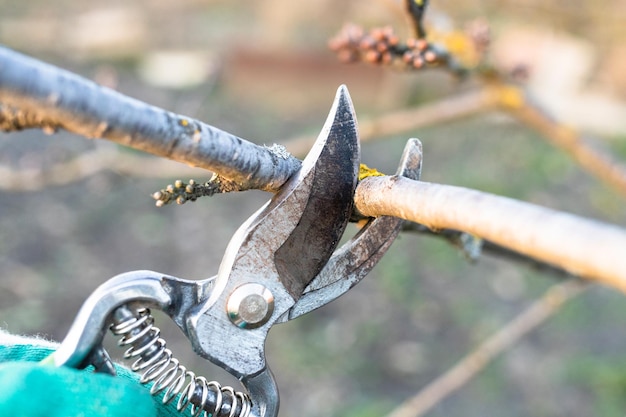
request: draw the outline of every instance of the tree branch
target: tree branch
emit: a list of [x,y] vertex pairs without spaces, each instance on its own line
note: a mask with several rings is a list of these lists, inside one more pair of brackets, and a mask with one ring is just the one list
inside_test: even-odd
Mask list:
[[65,185],[82,180],[103,171],[112,171],[122,175],[144,178],[169,178],[184,175],[190,176],[197,175],[201,171],[161,158],[151,158],[120,152],[116,147],[108,147],[103,149],[99,148],[84,153],[68,161],[55,164],[45,169],[32,168],[26,169],[14,169],[0,165],[0,190],[19,192],[39,191],[48,187]]
[[447,229],[432,230],[425,226],[414,222],[406,222],[402,230],[405,232],[413,232],[444,239],[453,246],[457,247],[469,261],[477,261],[484,254],[514,262],[520,265],[524,265],[538,271],[560,277],[571,277],[572,274],[561,268],[555,266],[524,255],[490,241],[483,239],[462,231]]
[[51,129],[61,128],[91,138],[103,138],[163,157],[213,171],[238,184],[240,189],[259,189],[276,192],[299,167],[301,162],[281,149],[262,147],[194,119],[175,114],[130,98],[71,73],[17,53],[6,48],[0,47],[0,102],[4,103],[0,115],[3,129],[8,131],[17,129],[46,126]]
[[423,22],[423,18],[428,4],[428,0],[405,0],[405,8],[410,17],[412,21],[412,25],[413,33],[415,38],[422,39],[426,38],[426,33]]
[[[529,99],[522,91],[511,87],[507,88],[511,92],[512,100],[502,100],[500,107],[523,124],[535,130],[555,146],[568,154],[584,169],[621,193],[626,197],[626,165],[615,157],[598,142],[582,136],[575,131],[554,120]],[[500,88],[507,89],[506,84]]]
[[454,366],[433,381],[414,396],[403,403],[386,416],[389,417],[418,417],[423,415],[474,377],[499,355],[516,344],[521,338],[540,325],[561,308],[564,304],[578,295],[587,287],[577,280],[569,280],[553,286],[538,300],[462,359]]
[[416,181],[401,177],[368,177],[359,183],[355,196],[356,209],[365,216],[389,215],[402,218],[422,224],[432,229],[452,229],[467,232],[523,254],[561,268],[575,275],[599,281],[626,293],[626,257],[623,252],[626,247],[626,230],[596,221],[514,200],[464,188]]
[[[499,95],[493,89],[479,88],[467,92],[409,109],[392,112],[379,117],[359,122],[359,134],[361,142],[379,140],[391,135],[415,130],[423,127],[460,119],[484,112],[497,106],[500,100]],[[282,142],[289,152],[295,155],[305,155],[312,145],[315,139],[311,134],[297,137]]]
[[[275,192],[300,167],[301,162],[281,148],[261,147],[198,121],[142,103],[70,73],[0,47],[0,94],[2,125],[6,131],[30,127],[61,128],[89,137],[103,138],[160,156],[215,171],[241,190],[253,188]],[[626,243],[626,230],[512,200],[460,188],[417,182],[395,177],[370,177],[359,184],[355,198],[358,210],[366,216],[393,215],[437,229],[453,229],[473,234],[504,247],[585,277],[595,279],[626,292],[626,257],[622,256]],[[493,93],[487,92],[468,96],[453,114],[468,114],[493,104]],[[364,129],[383,133],[374,126]]]
[[[626,165],[615,157],[596,140],[583,137],[574,130],[568,128],[554,120],[527,97],[521,88],[499,81],[492,80],[483,87],[407,110],[401,110],[372,119],[363,121],[359,126],[361,142],[380,140],[387,136],[415,130],[423,127],[447,122],[493,110],[500,110],[506,112],[523,125],[538,132],[554,146],[570,155],[585,171],[612,187],[626,197]],[[304,155],[315,139],[311,135],[292,138],[283,142],[288,151],[296,155]]]
[[[344,62],[366,61],[378,65],[385,65],[395,68],[418,70],[429,67],[445,68],[462,77],[472,75],[484,84],[485,88],[494,94],[489,98],[495,101],[484,108],[495,107],[508,113],[523,124],[537,131],[555,146],[569,154],[582,168],[619,191],[622,195],[626,195],[626,165],[614,157],[596,141],[581,137],[578,133],[555,120],[527,97],[523,90],[513,84],[510,80],[516,76],[495,67],[487,62],[487,52],[491,39],[488,26],[485,22],[476,21],[463,36],[456,36],[451,32],[442,37],[443,47],[425,39],[425,33],[422,23],[427,4],[427,0],[405,0],[405,9],[412,22],[415,37],[402,44],[393,32],[393,27],[379,28],[366,33],[360,26],[349,24],[334,38],[330,40],[329,47],[338,54],[339,59]],[[412,127],[410,122],[390,127],[396,132],[419,127],[423,124],[419,119]],[[419,116],[420,108],[412,111]]]

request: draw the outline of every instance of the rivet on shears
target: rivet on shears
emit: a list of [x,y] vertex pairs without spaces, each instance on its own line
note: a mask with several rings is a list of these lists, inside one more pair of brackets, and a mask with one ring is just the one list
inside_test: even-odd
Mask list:
[[228,316],[231,322],[238,327],[245,329],[252,329],[257,328],[266,323],[273,313],[274,307],[274,297],[270,290],[261,284],[253,283],[248,283],[236,288],[230,296],[227,303],[227,310]]

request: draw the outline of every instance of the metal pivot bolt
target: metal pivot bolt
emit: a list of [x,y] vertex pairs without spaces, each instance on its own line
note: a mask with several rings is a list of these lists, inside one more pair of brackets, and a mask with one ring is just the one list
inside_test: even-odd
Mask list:
[[252,329],[257,328],[266,323],[273,313],[274,305],[274,297],[270,290],[261,284],[253,283],[248,283],[236,288],[229,297],[227,304],[227,310],[228,316],[231,322],[238,327],[245,329]]

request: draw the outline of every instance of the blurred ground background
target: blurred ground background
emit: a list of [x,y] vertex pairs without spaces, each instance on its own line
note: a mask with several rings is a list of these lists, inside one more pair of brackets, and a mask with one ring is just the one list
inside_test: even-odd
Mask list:
[[[360,120],[454,94],[464,89],[443,72],[396,73],[361,65],[339,65],[325,45],[347,20],[370,26],[393,24],[401,34],[406,26],[399,1],[236,1],[200,0],[84,1],[0,0],[0,43],[71,70],[147,102],[197,118],[255,142],[268,144],[320,130],[339,83],[348,84]],[[268,343],[268,358],[281,388],[282,416],[381,416],[429,382],[522,310],[557,279],[486,255],[473,266],[451,247],[435,238],[404,234],[365,281],[340,300],[311,315],[272,330]],[[131,177],[107,170],[70,184],[31,192],[0,190],[0,326],[14,332],[62,339],[82,302],[97,285],[120,272],[148,268],[188,279],[213,276],[230,236],[269,196],[258,191],[227,195],[180,206],[157,209],[149,195],[179,177],[187,180],[189,172],[181,166],[181,175]],[[566,123],[592,133],[625,160],[626,156],[626,3],[622,1],[434,1],[428,18],[432,25],[461,27],[474,18],[487,18],[494,32],[494,57],[503,67],[524,63],[530,67],[529,90]],[[437,406],[429,416],[622,416],[626,407],[626,339],[621,322],[626,313],[624,295],[598,286],[572,302],[548,322],[491,365],[481,376]],[[424,143],[425,159],[423,179],[484,190],[626,226],[625,199],[581,170],[574,162],[527,128],[502,115],[491,113],[390,137],[363,146],[363,161],[384,171],[394,171],[407,137],[419,137]],[[15,170],[42,169],[89,152],[115,146],[62,133],[51,136],[35,131],[0,136],[0,164]],[[192,354],[185,339],[161,317],[170,348],[197,373],[223,381],[227,378]],[[210,175],[198,171],[196,181]]]

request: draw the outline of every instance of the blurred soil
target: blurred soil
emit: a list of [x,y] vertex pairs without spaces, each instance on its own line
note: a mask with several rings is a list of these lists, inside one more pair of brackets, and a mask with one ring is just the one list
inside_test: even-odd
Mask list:
[[[274,0],[256,2],[207,0],[110,2],[89,1],[0,0],[0,43],[68,69],[147,102],[197,118],[255,142],[270,144],[303,134],[318,134],[338,85],[347,84],[361,120],[423,103],[464,90],[444,72],[397,73],[362,65],[340,65],[325,45],[347,20],[368,26],[392,24],[405,34],[405,21],[398,1],[293,2]],[[434,238],[404,233],[368,278],[344,297],[317,312],[272,330],[266,349],[281,390],[281,416],[380,416],[421,388],[513,317],[558,279],[488,255],[471,265],[454,248]],[[181,206],[156,209],[149,195],[177,178],[157,174],[140,178],[106,170],[73,183],[32,192],[0,190],[0,326],[16,333],[41,334],[60,341],[81,304],[96,286],[120,272],[148,268],[192,280],[214,275],[230,236],[269,196],[259,191],[225,195]],[[530,1],[434,2],[429,22],[437,27],[459,26],[477,18],[487,18],[494,30],[493,59],[504,67],[524,64],[530,69],[529,88],[542,104],[569,124],[592,134],[626,160],[626,55],[624,50],[626,6],[623,1]],[[429,416],[622,416],[626,405],[626,337],[619,323],[626,313],[624,295],[597,286],[566,306],[559,314],[496,361],[483,374],[434,409]],[[425,145],[424,180],[475,188],[626,226],[625,199],[581,170],[574,162],[527,128],[501,114],[491,113],[398,135],[363,145],[363,162],[387,172],[394,171],[407,137],[419,137]],[[47,136],[37,130],[0,136],[0,164],[17,170],[42,169],[94,150],[114,146],[62,133]],[[183,363],[212,379],[227,380],[227,376],[194,355],[183,337],[162,316],[158,317],[170,346]],[[127,149],[139,162],[152,158]],[[196,181],[211,175],[198,171]]]

